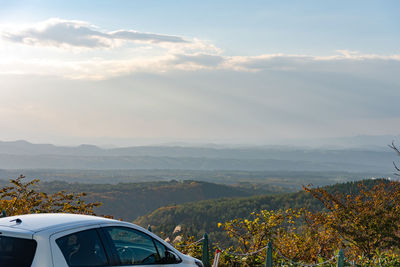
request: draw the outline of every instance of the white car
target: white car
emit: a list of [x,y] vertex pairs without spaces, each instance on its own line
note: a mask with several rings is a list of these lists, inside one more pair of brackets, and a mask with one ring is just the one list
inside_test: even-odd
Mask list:
[[93,216],[70,214],[30,214],[0,218],[0,266],[11,267],[70,267],[103,266],[144,266],[148,265],[155,266],[198,267],[203,267],[201,261],[183,254],[154,234],[136,225],[130,223]]

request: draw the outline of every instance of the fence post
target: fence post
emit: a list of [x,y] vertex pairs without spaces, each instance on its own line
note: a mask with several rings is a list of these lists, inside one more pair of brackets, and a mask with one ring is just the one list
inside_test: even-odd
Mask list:
[[210,267],[209,247],[209,245],[208,235],[209,234],[205,233],[203,238],[203,247],[202,260],[204,267]]
[[266,267],[273,267],[272,249],[272,243],[270,242],[268,242],[266,255],[265,266]]
[[344,254],[342,249],[341,248],[338,254],[337,265],[337,267],[344,267]]
[[150,223],[147,228],[148,231],[151,232],[152,232],[152,229]]

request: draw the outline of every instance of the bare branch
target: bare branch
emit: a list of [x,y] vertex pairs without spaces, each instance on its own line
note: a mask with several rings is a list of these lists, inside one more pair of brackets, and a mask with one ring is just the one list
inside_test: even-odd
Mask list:
[[393,140],[391,145],[387,145],[391,148],[400,156],[400,151],[398,147],[394,144],[394,142]]
[[395,162],[393,162],[393,164],[396,170],[400,172],[400,168],[397,166]]
[[[387,145],[396,152],[399,157],[400,155],[400,150],[394,143],[394,141],[392,141],[391,145]],[[394,173],[394,175],[399,176],[400,176],[400,168],[395,164],[397,163],[393,162],[394,167],[397,172],[398,173]]]

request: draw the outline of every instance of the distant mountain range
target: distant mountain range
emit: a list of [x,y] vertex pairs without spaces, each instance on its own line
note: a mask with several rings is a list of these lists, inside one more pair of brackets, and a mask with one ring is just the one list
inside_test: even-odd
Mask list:
[[302,140],[298,140],[295,145],[310,146],[316,148],[320,148],[325,147],[325,148],[348,149],[376,150],[381,151],[386,149],[388,144],[389,144],[393,141],[397,141],[400,142],[400,135],[359,135],[353,136],[332,138],[314,139]]
[[361,172],[380,172],[389,173],[393,172],[392,162],[398,159],[395,153],[388,147],[379,150],[373,149],[334,149],[283,147],[209,147],[168,146],[143,146],[105,149],[92,145],[82,145],[75,147],[56,146],[49,144],[34,144],[24,141],[4,142],[0,141],[0,169],[74,169],[103,170],[118,169],[165,169],[188,170],[235,170],[260,171],[264,170],[273,171],[285,170],[290,171],[338,171]]

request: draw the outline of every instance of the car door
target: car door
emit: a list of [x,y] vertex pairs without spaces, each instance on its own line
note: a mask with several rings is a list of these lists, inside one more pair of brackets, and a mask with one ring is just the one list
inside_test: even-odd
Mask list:
[[93,226],[90,228],[85,227],[61,232],[54,234],[50,237],[51,249],[53,261],[53,265],[56,267],[101,267],[110,266],[110,258],[106,251],[98,229],[100,228],[98,227],[93,228]]
[[112,256],[112,266],[149,266],[147,265],[156,266],[180,266],[181,259],[160,242],[149,235],[137,229],[124,226],[109,226],[105,227],[102,227],[103,237],[107,239],[108,247]]

